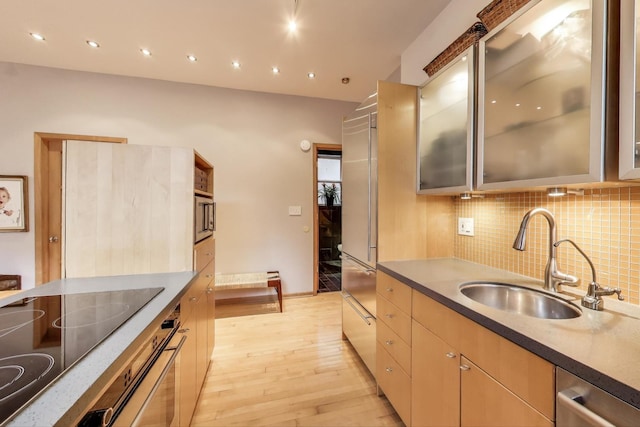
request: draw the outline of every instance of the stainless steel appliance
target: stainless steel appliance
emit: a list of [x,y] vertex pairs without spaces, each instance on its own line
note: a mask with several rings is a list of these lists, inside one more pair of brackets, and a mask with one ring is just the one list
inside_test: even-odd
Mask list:
[[141,289],[29,297],[12,304],[0,307],[0,424],[11,419],[13,415],[66,370],[119,327],[163,290],[163,288],[147,288]]
[[215,202],[210,198],[199,196],[195,196],[194,213],[194,240],[196,243],[212,235],[215,230]]
[[377,93],[369,97],[351,114],[344,119],[342,132],[342,258],[343,333],[352,344],[370,371],[375,377],[376,317],[376,272],[377,250]]
[[177,425],[179,420],[179,385],[176,367],[176,361],[187,336],[178,332],[180,323],[179,305],[158,327],[153,335],[138,352],[130,363],[123,367],[97,402],[87,413],[78,425],[82,427],[101,426],[127,426],[150,425],[167,427]]
[[560,368],[557,368],[556,385],[557,392],[556,405],[556,427],[580,427],[595,426],[599,427],[624,426],[637,426],[640,421],[640,409],[636,408],[574,375]]

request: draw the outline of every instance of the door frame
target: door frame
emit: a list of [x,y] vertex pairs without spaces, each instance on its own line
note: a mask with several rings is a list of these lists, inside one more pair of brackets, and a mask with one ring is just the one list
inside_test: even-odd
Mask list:
[[319,284],[319,252],[318,248],[319,242],[319,217],[318,194],[318,180],[317,176],[318,172],[317,167],[318,155],[319,151],[338,151],[342,152],[342,144],[335,144],[313,143],[313,189],[312,194],[314,195],[313,200],[313,270],[314,274],[313,283],[313,296],[317,295]]
[[[53,191],[48,183],[55,182],[62,182],[62,142],[68,140],[92,142],[128,144],[128,138],[34,132],[34,222],[35,244],[35,286],[59,279],[60,274],[51,273],[50,265],[52,261],[60,262],[61,249],[63,245],[62,236],[62,221],[55,221],[55,224],[50,224],[49,217],[52,210],[60,211],[55,213],[62,219],[62,211],[63,189],[61,183],[59,191]],[[50,250],[49,236],[59,236],[58,244],[55,255]],[[54,151],[56,155],[51,155]]]

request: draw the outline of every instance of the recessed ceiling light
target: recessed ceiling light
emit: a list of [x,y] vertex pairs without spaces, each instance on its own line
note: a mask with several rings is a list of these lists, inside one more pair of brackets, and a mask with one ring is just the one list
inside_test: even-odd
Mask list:
[[196,62],[198,58],[193,55],[187,55],[187,59],[191,62]]
[[93,40],[87,40],[86,42],[90,47],[94,48],[98,48],[100,47],[99,43]]
[[38,33],[34,33],[33,32],[29,33],[31,37],[35,39],[36,40],[40,41],[44,41],[45,39],[46,38],[42,35]]
[[143,49],[140,49],[141,53],[145,56],[150,57],[152,54],[150,50],[145,48],[141,48]]
[[314,79],[316,76],[317,75],[313,72],[309,72],[307,75],[308,78],[310,79]]
[[241,65],[239,61],[232,61],[232,65],[234,69],[240,69],[241,67]]
[[273,74],[278,74],[280,73],[280,69],[279,68],[274,66],[273,68],[272,66],[272,70]]
[[292,19],[292,20],[289,21],[288,27],[290,32],[295,32],[297,29],[297,25],[296,21]]

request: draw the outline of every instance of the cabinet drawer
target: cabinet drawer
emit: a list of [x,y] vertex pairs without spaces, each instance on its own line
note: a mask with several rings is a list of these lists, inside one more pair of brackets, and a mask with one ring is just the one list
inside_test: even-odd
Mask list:
[[383,322],[377,322],[377,341],[400,365],[407,373],[411,372],[411,347],[406,343]]
[[376,306],[377,319],[384,323],[405,342],[410,345],[411,343],[411,317],[379,294],[377,294],[377,308]]
[[379,294],[391,302],[404,312],[409,315],[411,314],[411,307],[412,289],[406,285],[386,274],[379,271],[378,270],[376,286],[377,293]]
[[215,238],[208,238],[199,243],[195,245],[195,252],[194,256],[195,262],[195,270],[200,271],[214,259],[215,255]]
[[376,378],[380,387],[402,420],[407,426],[411,425],[410,421],[411,407],[411,378],[389,354],[380,343],[377,343],[377,351]]

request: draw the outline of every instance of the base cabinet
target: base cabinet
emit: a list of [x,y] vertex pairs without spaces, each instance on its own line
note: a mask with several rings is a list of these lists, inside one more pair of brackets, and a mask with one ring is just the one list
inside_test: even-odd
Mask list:
[[430,426],[437,427],[460,426],[460,376],[459,353],[453,348],[417,322],[413,321],[412,332],[412,357],[415,362],[412,371],[412,392],[411,396],[412,406],[412,425],[424,427]]
[[461,372],[460,377],[460,426],[515,427],[552,427],[554,423],[542,415],[481,369],[463,356],[460,365]]
[[197,347],[195,323],[194,318],[190,317],[183,321],[180,332],[187,337],[183,345],[180,355],[179,373],[180,379],[179,414],[180,426],[189,426],[192,416],[194,412],[198,394],[196,375],[196,369]]
[[413,290],[412,306],[411,426],[553,426],[555,415],[555,367],[548,362],[424,295]]

